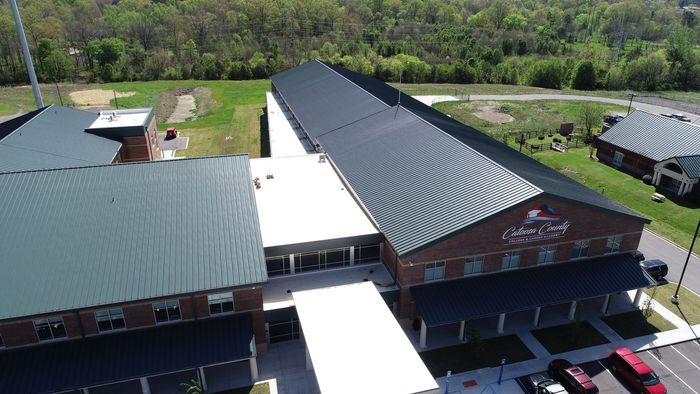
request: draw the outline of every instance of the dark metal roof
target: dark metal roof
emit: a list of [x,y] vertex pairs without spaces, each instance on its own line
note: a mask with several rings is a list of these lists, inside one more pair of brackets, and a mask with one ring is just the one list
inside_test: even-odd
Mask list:
[[81,166],[111,163],[121,147],[121,142],[91,134],[83,131],[97,119],[98,115],[90,112],[54,105],[45,108],[17,127],[0,141],[0,172],[9,172],[66,167]]
[[45,393],[76,389],[134,379],[147,376],[179,371],[226,362],[246,359],[253,356],[251,345],[253,334],[250,313],[245,313],[221,317],[173,324],[145,329],[95,336],[83,339],[70,340],[18,349],[0,351],[0,391],[14,394]]
[[431,327],[506,313],[531,309],[541,306],[555,305],[573,300],[580,300],[649,286],[654,282],[630,254],[618,254],[589,259],[514,270],[447,281],[442,281],[411,287],[411,292],[427,325]]
[[636,110],[601,135],[598,139],[656,161],[662,161],[672,157],[685,156],[695,156],[700,155],[700,126],[642,111]]
[[544,165],[406,95],[402,95],[400,110],[396,107],[399,97],[397,90],[378,80],[318,61],[313,61],[271,77],[273,84],[309,136],[322,146],[329,155],[398,253],[403,256],[427,246],[505,209],[543,193],[568,199],[645,221],[643,217]]
[[27,113],[11,119],[4,122],[0,123],[0,140],[1,140],[18,128],[26,123],[30,120],[35,116],[42,112],[47,106]]
[[0,319],[32,315],[266,282],[267,275],[249,164],[247,155],[204,158],[0,174],[0,273]]
[[688,177],[693,178],[700,178],[700,155],[697,156],[691,156],[677,157],[675,158],[678,162],[681,167]]

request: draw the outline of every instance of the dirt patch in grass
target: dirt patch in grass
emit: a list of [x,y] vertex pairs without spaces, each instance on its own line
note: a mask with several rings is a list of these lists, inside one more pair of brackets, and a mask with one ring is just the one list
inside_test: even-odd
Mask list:
[[453,374],[459,373],[486,367],[494,367],[500,365],[500,359],[505,358],[508,364],[535,358],[530,351],[516,335],[510,335],[483,340],[478,343],[468,343],[431,350],[419,353],[420,356],[433,376],[437,377],[446,376],[447,371],[451,370]]
[[610,342],[587,321],[580,321],[582,322],[573,323],[552,327],[531,331],[532,335],[552,354],[556,354],[608,343]]
[[212,93],[210,89],[205,87],[198,87],[193,90],[192,94],[196,100],[197,116],[201,116],[207,113],[212,109],[217,108],[220,106],[212,97]]
[[601,319],[609,326],[619,334],[622,338],[627,339],[645,335],[655,334],[656,333],[676,329],[674,325],[665,319],[658,313],[653,313],[647,319],[642,311],[633,311],[625,313],[603,317]]
[[137,92],[115,92],[111,90],[95,89],[91,89],[87,90],[81,90],[68,93],[71,99],[77,106],[86,106],[90,107],[95,106],[109,106],[111,100],[113,100],[116,94],[117,98],[134,96]]
[[475,111],[474,116],[492,123],[508,123],[514,121],[514,118],[510,115],[503,113],[491,111],[481,111],[476,113]]

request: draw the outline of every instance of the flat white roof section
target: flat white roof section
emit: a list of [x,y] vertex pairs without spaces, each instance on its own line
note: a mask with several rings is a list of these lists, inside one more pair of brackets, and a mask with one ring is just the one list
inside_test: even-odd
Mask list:
[[271,157],[282,157],[303,155],[307,154],[307,151],[295,132],[287,116],[271,92],[267,92],[266,95],[268,118],[267,116],[270,145],[270,153]]
[[321,393],[421,393],[439,389],[438,385],[372,283],[361,283],[292,293],[310,357]]
[[291,157],[250,159],[252,178],[257,178],[261,187],[255,189],[255,193],[264,247],[295,244],[375,234],[379,233],[368,217],[348,192],[327,159],[321,153]]
[[98,119],[87,129],[95,129],[119,127],[126,127],[143,126],[151,110],[150,108],[136,108],[138,109],[110,110],[100,111]]
[[373,283],[379,292],[394,290],[398,289],[391,275],[383,263],[372,263],[368,264],[361,264],[349,267],[316,271],[291,275],[269,277],[269,281],[263,286],[263,307],[265,311],[290,307],[294,305],[292,293],[302,291],[361,282],[366,281]]

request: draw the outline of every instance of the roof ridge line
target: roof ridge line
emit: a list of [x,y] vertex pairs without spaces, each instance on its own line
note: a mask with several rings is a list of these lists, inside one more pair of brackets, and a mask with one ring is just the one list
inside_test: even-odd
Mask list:
[[43,108],[39,109],[37,109],[41,111],[31,118],[26,122],[25,122],[10,133],[0,140],[0,144],[4,144],[3,143],[2,141],[6,140],[16,132],[42,114],[48,109],[56,104],[51,104]]
[[208,159],[229,157],[250,156],[249,153],[239,153],[237,154],[232,154],[196,157],[187,157],[179,159],[169,160],[154,160],[129,162],[113,163],[81,166],[37,169],[4,172],[0,172],[0,177],[5,175],[29,173],[54,172],[58,172],[68,170],[100,168],[104,167],[108,168],[113,167],[117,167],[133,165],[145,165],[159,163],[165,163],[185,161],[194,161],[204,159]]
[[[450,138],[454,140],[461,145],[469,149],[493,164],[499,168],[510,174],[541,193],[544,193],[544,190],[529,181],[518,175],[513,172],[509,169],[480,152],[471,146],[459,140],[444,130],[423,118],[404,106],[402,106],[403,109],[422,121],[436,129]],[[512,149],[507,146],[506,145],[507,149]],[[422,103],[421,103],[423,105],[427,105]]]
[[350,83],[363,91],[381,103],[387,106],[387,108],[392,108],[394,107],[390,105],[377,97],[370,92],[351,80],[338,72],[322,61],[321,62],[318,58],[313,60],[321,64],[332,72],[344,79]]

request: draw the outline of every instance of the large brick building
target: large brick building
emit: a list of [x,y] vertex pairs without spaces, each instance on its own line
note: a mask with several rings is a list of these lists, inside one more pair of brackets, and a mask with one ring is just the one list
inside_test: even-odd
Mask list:
[[648,175],[652,177],[652,183],[662,190],[680,196],[690,193],[700,193],[700,129],[697,125],[638,110],[636,110],[596,139],[597,157],[602,162],[638,177]]

